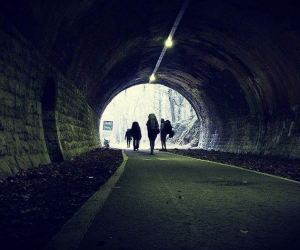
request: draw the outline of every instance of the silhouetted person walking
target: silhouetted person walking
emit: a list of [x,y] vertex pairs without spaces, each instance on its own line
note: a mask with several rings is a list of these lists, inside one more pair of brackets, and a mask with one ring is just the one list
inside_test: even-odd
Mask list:
[[141,130],[139,125],[137,121],[133,122],[132,127],[130,131],[131,133],[132,138],[133,136],[133,145],[134,151],[139,149],[139,142],[142,136],[141,135]]
[[150,144],[151,154],[153,154],[154,147],[154,143],[158,133],[159,133],[159,126],[158,122],[154,113],[150,113],[152,114],[149,114],[147,123],[146,124],[148,133],[148,137],[150,141]]
[[127,129],[125,136],[125,139],[127,139],[127,148],[131,147],[130,146],[130,143],[132,138],[131,134],[130,129]]

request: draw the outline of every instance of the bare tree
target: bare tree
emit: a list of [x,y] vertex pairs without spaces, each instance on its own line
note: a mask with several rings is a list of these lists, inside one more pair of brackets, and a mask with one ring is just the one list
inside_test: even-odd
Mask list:
[[158,85],[157,87],[158,93],[158,117],[161,118],[162,118],[162,102],[163,94],[164,94],[160,86],[162,85]]
[[174,95],[172,89],[169,89],[168,92],[168,96],[170,104],[170,109],[172,121],[173,124],[175,121],[175,106]]

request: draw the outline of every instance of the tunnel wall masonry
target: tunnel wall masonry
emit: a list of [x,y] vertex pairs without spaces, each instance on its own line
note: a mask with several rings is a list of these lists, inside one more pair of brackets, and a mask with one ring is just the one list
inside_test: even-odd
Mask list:
[[1,152],[0,165],[0,177],[16,173],[20,167],[25,168],[31,167],[37,165],[41,162],[49,163],[49,158],[47,154],[43,138],[43,134],[41,130],[41,123],[40,119],[41,113],[41,104],[36,98],[42,86],[37,86],[33,89],[33,83],[38,77],[38,71],[34,71],[29,65],[37,54],[33,53],[31,57],[25,48],[29,45],[21,36],[13,37],[18,32],[10,26],[8,32],[5,32],[0,28],[0,102],[1,107],[0,112],[0,140],[1,144],[0,148]]
[[85,96],[69,81],[52,66],[43,55],[38,52],[12,25],[3,18],[0,12],[0,130],[0,178],[15,174],[22,168],[28,168],[36,166],[42,163],[49,163],[50,159],[46,145],[43,126],[41,97],[43,93],[43,88],[48,75],[53,75],[56,79],[58,92],[55,114],[57,129],[54,133],[58,134],[60,149],[65,160],[67,160],[100,146],[97,117],[88,105]]
[[[206,133],[206,137],[201,140],[208,142],[204,144],[200,142],[200,147],[209,150],[216,150],[226,152],[240,153],[244,154],[248,153],[260,155],[269,155],[285,157],[300,158],[300,128],[300,116],[299,107],[294,107],[292,114],[290,110],[282,110],[278,113],[267,119],[260,116],[250,116],[239,118],[229,120],[217,129],[214,127],[216,133]],[[288,118],[281,114],[290,114]]]
[[[266,76],[269,76],[270,72],[260,72],[261,76],[257,75],[255,80],[246,76],[241,78],[237,77],[227,70],[223,70],[200,87],[200,95],[195,96],[199,102],[195,109],[207,111],[199,113],[202,119],[199,144],[199,148],[227,152],[247,154],[268,155],[286,157],[300,158],[300,111],[298,104],[290,106],[290,103],[297,103],[297,98],[290,100],[284,91],[291,88],[295,93],[299,93],[296,88],[286,86],[292,85],[287,79],[284,83],[280,77],[269,77],[273,81],[269,81]],[[243,91],[241,87],[243,83],[251,84],[252,92]],[[286,75],[293,76],[294,71],[288,71],[291,67],[285,66]],[[277,89],[281,84],[285,86],[280,95]],[[275,68],[273,72],[282,71]],[[298,86],[296,80],[293,85]]]
[[58,136],[64,158],[65,159],[70,159],[78,155],[100,146],[100,142],[98,128],[97,123],[98,125],[98,119],[89,106],[85,103],[83,98],[79,99],[78,98],[79,95],[74,94],[74,103],[68,107],[62,91],[58,90],[61,92],[61,99],[58,94],[58,105],[55,117],[57,122],[58,132]]

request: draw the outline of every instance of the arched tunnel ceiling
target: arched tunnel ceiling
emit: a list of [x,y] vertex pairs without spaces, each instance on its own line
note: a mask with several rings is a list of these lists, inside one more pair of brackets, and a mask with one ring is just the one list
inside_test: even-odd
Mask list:
[[[174,36],[174,47],[168,50],[157,73],[157,82],[174,88],[189,98],[194,105],[206,109],[212,109],[221,115],[226,110],[234,116],[239,116],[260,113],[264,114],[270,110],[289,107],[300,103],[299,97],[300,59],[299,38],[300,22],[297,1],[287,0],[270,1],[236,0],[191,0]],[[100,113],[111,98],[122,90],[133,85],[147,82],[153,70],[168,35],[184,1],[180,0],[67,0],[47,0],[43,1],[33,0],[24,1],[18,0],[11,0],[2,5],[2,11],[31,42],[64,74],[71,79],[87,94],[88,102],[95,111]]]

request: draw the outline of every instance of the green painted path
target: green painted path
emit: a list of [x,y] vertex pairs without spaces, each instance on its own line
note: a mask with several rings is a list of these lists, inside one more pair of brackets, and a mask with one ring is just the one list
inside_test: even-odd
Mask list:
[[182,250],[231,249],[244,250],[251,249],[255,250],[300,249],[300,184],[226,165],[199,160],[164,152],[156,152],[153,156],[147,151],[125,151],[128,159],[123,173],[89,226],[87,230],[81,237],[76,249],[80,250],[109,249],[130,250],[145,249],[154,250],[163,249]]

